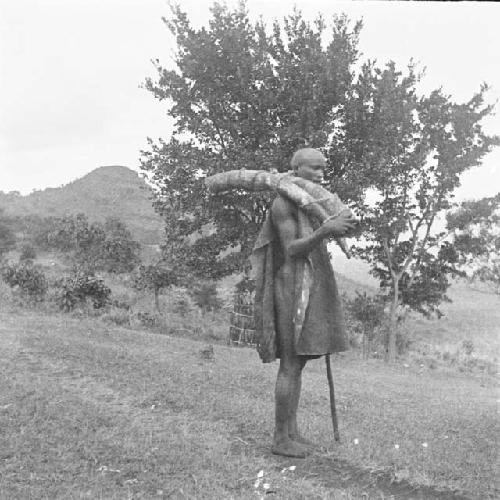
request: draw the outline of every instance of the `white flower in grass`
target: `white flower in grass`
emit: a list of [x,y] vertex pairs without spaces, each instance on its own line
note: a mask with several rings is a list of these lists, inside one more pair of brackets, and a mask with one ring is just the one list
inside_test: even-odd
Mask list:
[[426,442],[422,443],[422,447],[425,448],[429,447],[428,446],[428,444],[429,443]]
[[288,468],[290,471],[293,471],[297,468],[295,467],[297,466],[293,465]]
[[358,445],[359,443],[359,439],[357,438],[356,437],[353,441],[355,445]]
[[268,490],[270,488],[270,484],[269,483],[265,483],[264,482],[263,487],[264,490]]
[[258,478],[262,478],[264,475],[264,471],[262,470],[258,472],[257,476]]
[[395,449],[399,449],[399,444],[395,444],[394,447]]

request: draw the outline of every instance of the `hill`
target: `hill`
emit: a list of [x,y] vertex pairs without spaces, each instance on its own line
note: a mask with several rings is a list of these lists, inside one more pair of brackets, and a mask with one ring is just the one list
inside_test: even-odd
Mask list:
[[116,217],[123,221],[131,231],[136,240],[144,244],[156,244],[160,242],[163,225],[161,218],[156,214],[152,206],[150,189],[135,171],[123,166],[103,166],[72,182],[57,188],[48,188],[23,196],[16,194],[7,194],[0,192],[0,205],[5,211],[6,215],[27,215],[36,214],[42,216],[60,216],[84,212],[91,221],[103,221],[108,217]]
[[[24,196],[0,193],[0,208],[4,208],[7,215],[22,215],[37,214],[43,216],[58,216],[83,212],[92,220],[102,221],[109,216],[118,217],[128,226],[137,240],[145,245],[153,245],[161,242],[163,225],[161,219],[152,209],[150,189],[134,170],[121,166],[107,166],[96,169],[85,176],[59,188],[50,188]],[[474,340],[474,353],[489,359],[498,358],[500,351],[499,335],[500,329],[499,296],[474,291],[464,283],[453,283],[448,294],[453,302],[443,305],[444,317],[440,320],[429,320],[416,315],[412,317],[409,323],[414,339],[433,350],[436,345],[453,352],[463,341]],[[352,296],[357,292],[377,293],[378,283],[369,273],[369,265],[357,259],[346,259],[334,244],[330,246],[333,253],[333,264],[341,292]],[[233,292],[232,288],[239,278],[233,276],[221,281],[219,289],[223,298],[229,298]],[[153,247],[145,247],[150,251],[154,254]]]

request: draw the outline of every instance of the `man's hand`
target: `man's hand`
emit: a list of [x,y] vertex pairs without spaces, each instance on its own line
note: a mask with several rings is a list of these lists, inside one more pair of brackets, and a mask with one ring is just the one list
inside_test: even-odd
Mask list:
[[320,228],[323,233],[323,238],[334,237],[342,237],[353,231],[356,227],[358,221],[352,214],[346,211],[342,213],[338,216],[332,219],[328,219]]

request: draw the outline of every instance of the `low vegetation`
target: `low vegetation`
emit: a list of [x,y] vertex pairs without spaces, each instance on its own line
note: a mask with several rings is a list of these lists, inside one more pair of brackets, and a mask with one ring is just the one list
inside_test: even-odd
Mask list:
[[[384,305],[371,290],[357,293],[353,283],[339,275],[339,287],[348,292],[344,295],[352,350],[333,359],[343,444],[335,445],[331,436],[326,384],[322,359],[307,366],[301,417],[306,435],[322,446],[304,462],[282,459],[269,454],[275,365],[262,365],[253,350],[227,346],[232,298],[229,287],[201,281],[191,286],[170,283],[158,291],[156,308],[154,287],[137,285],[134,274],[102,272],[95,273],[69,266],[55,255],[37,250],[35,261],[19,259],[20,252],[7,255],[0,283],[0,425],[3,431],[0,446],[0,490],[10,498],[235,498],[317,498],[467,498],[496,498],[499,493],[494,484],[498,428],[494,397],[498,315],[493,302],[497,295],[472,291],[464,284],[455,286],[452,296],[457,302],[445,305],[445,319],[429,320],[410,315],[401,322],[399,363],[391,366],[382,362],[386,342]],[[42,276],[43,292],[36,301],[22,287],[22,278],[30,275]]]
[[235,276],[218,282],[194,278],[161,258],[162,254],[150,246],[146,254],[121,221],[90,222],[84,214],[29,220],[0,214],[0,491],[8,498],[267,498],[388,498],[497,498],[494,480],[498,428],[493,397],[500,345],[498,296],[485,290],[472,291],[465,282],[453,284],[449,293],[454,302],[444,304],[442,320],[424,318],[400,307],[396,331],[397,365],[387,366],[381,361],[387,351],[388,303],[375,291],[338,274],[339,287],[342,291],[352,351],[334,358],[343,440],[339,447],[331,439],[326,384],[321,359],[309,364],[305,375],[302,422],[308,436],[322,446],[305,462],[280,459],[269,454],[275,366],[262,365],[253,350],[227,346],[235,293],[251,294],[252,282]]
[[207,357],[206,342],[119,327],[88,316],[80,317],[61,313],[48,315],[35,310],[0,311],[0,440],[0,489],[5,498],[104,498],[108,499],[195,498],[359,499],[392,497],[408,499],[499,498],[495,483],[499,428],[493,391],[494,379],[438,372],[425,368],[388,365],[350,355],[334,357],[334,369],[342,443],[333,441],[323,360],[312,361],[306,368],[300,418],[305,434],[319,445],[318,451],[304,461],[279,458],[270,454],[275,364],[262,365],[254,351],[215,344]]

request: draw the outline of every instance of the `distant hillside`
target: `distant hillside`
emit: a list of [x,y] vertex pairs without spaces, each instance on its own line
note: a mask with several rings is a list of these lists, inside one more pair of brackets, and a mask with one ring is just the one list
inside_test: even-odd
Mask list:
[[61,216],[80,212],[85,213],[90,221],[102,221],[111,216],[116,217],[124,222],[137,240],[144,244],[156,244],[161,240],[163,224],[161,219],[152,208],[151,195],[149,188],[136,172],[126,167],[120,166],[105,166],[96,169],[83,177],[63,186],[34,192],[26,196],[7,194],[0,192],[0,207],[3,207],[7,215],[24,215],[35,214],[43,216]]

